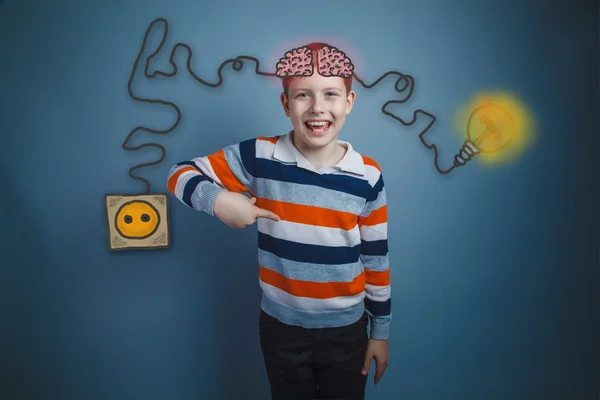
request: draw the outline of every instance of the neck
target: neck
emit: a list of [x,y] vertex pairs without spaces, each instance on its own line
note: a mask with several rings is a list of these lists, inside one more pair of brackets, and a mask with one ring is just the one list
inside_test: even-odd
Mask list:
[[332,166],[338,163],[343,157],[346,151],[345,147],[339,144],[336,139],[332,140],[330,143],[323,147],[317,148],[311,148],[298,141],[292,132],[292,136],[294,145],[303,156],[317,169],[326,166]]

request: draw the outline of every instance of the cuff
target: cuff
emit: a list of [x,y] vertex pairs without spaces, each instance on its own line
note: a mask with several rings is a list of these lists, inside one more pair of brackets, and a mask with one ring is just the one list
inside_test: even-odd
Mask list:
[[206,182],[201,182],[196,188],[193,193],[191,197],[191,201],[193,208],[207,213],[212,216],[214,216],[214,204],[217,196],[224,188],[214,183]]
[[382,321],[377,319],[371,318],[370,338],[378,340],[387,340],[389,336],[390,326],[390,320]]

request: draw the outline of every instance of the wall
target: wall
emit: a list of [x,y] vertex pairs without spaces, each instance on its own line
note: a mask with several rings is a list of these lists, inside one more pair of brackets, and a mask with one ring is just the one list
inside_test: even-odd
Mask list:
[[[127,152],[120,147],[129,132],[139,125],[167,130],[177,117],[171,108],[132,101],[126,86],[147,26],[158,16],[169,20],[169,37],[153,68],[169,72],[168,55],[176,41],[191,46],[193,70],[204,79],[215,83],[220,62],[241,55],[256,56],[269,71],[286,49],[322,38],[348,51],[364,81],[371,82],[390,69],[414,76],[416,89],[409,102],[389,108],[408,121],[417,107],[434,114],[438,120],[426,136],[439,147],[439,165],[448,166],[465,138],[453,125],[456,109],[481,90],[510,90],[529,106],[538,128],[532,145],[511,163],[489,164],[478,158],[444,176],[435,171],[432,153],[417,138],[427,121],[426,117],[408,128],[381,113],[382,103],[395,97],[392,81],[369,90],[356,86],[357,102],[341,137],[378,161],[385,173],[390,207],[390,247],[392,263],[393,317],[389,369],[378,387],[369,382],[367,399],[590,399],[598,397],[598,245],[597,166],[598,58],[598,5],[533,1],[391,2],[307,2],[299,3],[170,1],[94,2],[5,0],[0,8],[0,111],[2,195],[0,374],[6,399],[267,399],[268,387],[258,341],[259,292],[255,251],[256,229],[235,230],[170,200],[171,246],[168,250],[108,252],[103,200],[106,193],[137,193],[145,188],[126,174],[130,166],[158,159],[156,148]],[[175,57],[180,73],[173,78],[144,79],[140,69],[134,84],[137,95],[171,100],[181,108],[182,122],[168,135],[137,134],[130,145],[157,142],[168,150],[162,163],[140,171],[156,192],[166,192],[166,174],[172,164],[257,135],[274,136],[291,128],[280,107],[278,83],[255,74],[249,61],[240,73],[225,67],[223,84],[215,89],[198,84],[185,70],[186,51],[180,47]]]

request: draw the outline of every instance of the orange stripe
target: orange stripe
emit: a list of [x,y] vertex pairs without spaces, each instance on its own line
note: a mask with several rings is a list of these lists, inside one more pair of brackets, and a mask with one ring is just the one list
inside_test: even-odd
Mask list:
[[373,210],[368,217],[359,217],[359,226],[371,226],[386,222],[388,221],[387,214],[387,205],[384,205],[377,209],[378,210]]
[[363,162],[365,165],[369,165],[374,167],[381,172],[381,168],[380,167],[375,160],[363,155],[362,158],[363,158]]
[[270,137],[258,136],[257,139],[258,140],[268,141],[274,144],[278,141],[279,137],[280,136]]
[[350,230],[356,226],[358,222],[358,218],[355,214],[312,206],[295,204],[279,201],[262,198],[257,198],[256,206],[271,211],[279,216],[283,220],[299,223],[325,227],[338,228],[346,230]]
[[390,285],[390,269],[383,271],[379,271],[365,270],[366,276],[366,283],[377,286],[386,286]]
[[351,282],[313,282],[290,279],[270,269],[260,266],[260,279],[264,282],[297,297],[306,297],[316,299],[324,299],[342,296],[353,296],[359,294],[364,291],[365,277],[364,271]]
[[247,192],[248,190],[237,178],[230,169],[225,157],[223,148],[207,157],[216,175],[224,186],[230,191],[237,192]]
[[199,172],[198,170],[190,166],[181,169],[174,173],[169,179],[167,184],[168,188],[171,193],[175,194],[175,189],[178,179],[182,173],[193,170]]

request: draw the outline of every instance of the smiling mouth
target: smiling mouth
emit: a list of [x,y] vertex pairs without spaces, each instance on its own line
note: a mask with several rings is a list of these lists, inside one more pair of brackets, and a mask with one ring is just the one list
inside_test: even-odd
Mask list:
[[331,125],[331,122],[327,121],[308,121],[303,124],[311,131],[317,133],[323,133],[327,131]]

